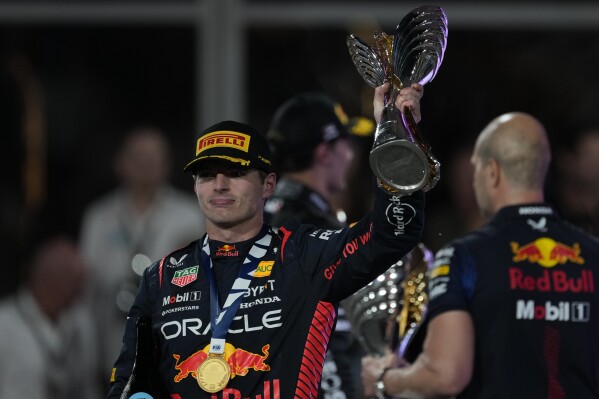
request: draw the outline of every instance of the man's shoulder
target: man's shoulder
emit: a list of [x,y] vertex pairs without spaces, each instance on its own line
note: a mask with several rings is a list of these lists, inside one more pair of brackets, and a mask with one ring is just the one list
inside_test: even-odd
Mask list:
[[499,234],[498,230],[494,225],[486,224],[475,230],[471,231],[453,239],[443,246],[443,248],[448,247],[462,247],[474,249],[491,241],[495,237]]
[[200,239],[193,241],[186,245],[171,252],[162,258],[158,260],[156,260],[153,264],[149,266],[151,274],[161,267],[168,267],[175,268],[183,265],[188,263],[191,258],[193,258],[193,252],[198,244],[199,245]]

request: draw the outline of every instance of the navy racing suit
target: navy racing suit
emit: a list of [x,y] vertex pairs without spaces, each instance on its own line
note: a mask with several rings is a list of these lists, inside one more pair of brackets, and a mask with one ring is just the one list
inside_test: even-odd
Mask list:
[[[202,240],[195,241],[150,266],[144,273],[137,296],[130,312],[123,340],[123,347],[115,366],[109,398],[119,398],[133,367],[136,342],[135,321],[142,315],[151,317],[159,358],[157,365],[162,384],[172,399],[233,398],[269,399],[316,398],[328,343],[335,326],[339,302],[370,282],[405,255],[419,242],[423,227],[424,194],[420,191],[409,196],[397,197],[377,188],[373,210],[354,226],[328,230],[295,222],[287,223],[277,230],[266,253],[259,264],[226,336],[225,358],[231,369],[231,379],[222,391],[213,394],[202,391],[196,380],[198,367],[206,357],[211,339],[209,285],[201,261]],[[225,300],[234,283],[237,271],[255,239],[237,243],[226,243],[209,240],[210,251],[220,302]]]

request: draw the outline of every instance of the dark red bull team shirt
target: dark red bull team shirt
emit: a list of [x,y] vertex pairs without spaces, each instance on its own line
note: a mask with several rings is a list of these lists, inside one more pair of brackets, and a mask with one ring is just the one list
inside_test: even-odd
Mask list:
[[[378,190],[373,211],[353,227],[334,230],[320,229],[312,225],[286,224],[277,231],[266,254],[261,260],[228,332],[225,357],[232,371],[232,378],[224,390],[214,394],[203,392],[196,380],[198,367],[206,356],[211,336],[209,301],[209,284],[201,264],[201,239],[171,254],[148,268],[144,274],[126,326],[122,351],[115,365],[109,398],[118,398],[131,372],[135,353],[135,321],[141,315],[151,316],[154,335],[158,346],[160,380],[170,398],[255,399],[316,398],[328,343],[334,328],[339,302],[374,279],[411,250],[419,241],[423,226],[424,197],[422,192],[399,198]],[[240,243],[210,242],[211,256],[221,304],[234,282],[240,265],[252,245],[251,241]]]
[[473,317],[476,339],[473,379],[459,398],[561,399],[566,398],[599,398],[599,392],[599,261],[599,241],[560,219],[552,208],[541,204],[505,207],[483,228],[447,245],[436,254],[435,267],[431,273],[429,319],[449,310],[465,310]]

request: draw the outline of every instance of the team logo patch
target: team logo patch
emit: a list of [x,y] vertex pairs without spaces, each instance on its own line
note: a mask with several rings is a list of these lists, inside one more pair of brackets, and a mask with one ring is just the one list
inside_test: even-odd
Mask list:
[[258,265],[254,275],[254,277],[266,277],[270,276],[272,269],[274,265],[274,261],[261,261]]
[[581,250],[579,244],[575,242],[571,247],[547,237],[542,237],[530,243],[522,245],[516,242],[510,242],[511,249],[514,255],[513,260],[515,262],[527,261],[530,263],[535,263],[547,268],[550,268],[558,264],[564,264],[568,262],[579,264],[584,264],[584,258],[580,257]]
[[197,140],[196,156],[208,149],[216,147],[227,147],[242,151],[247,153],[249,150],[250,140],[250,136],[242,133],[231,131],[217,131],[208,134]]
[[172,265],[172,267],[175,267],[182,266],[184,259],[189,255],[185,254],[178,260],[174,257],[171,256],[169,259],[170,265]]
[[189,284],[197,279],[198,271],[200,266],[194,266],[185,269],[176,271],[171,282],[173,284],[182,287]]
[[217,249],[215,253],[215,256],[220,257],[235,257],[239,255],[239,251],[237,250],[235,245],[225,244]]

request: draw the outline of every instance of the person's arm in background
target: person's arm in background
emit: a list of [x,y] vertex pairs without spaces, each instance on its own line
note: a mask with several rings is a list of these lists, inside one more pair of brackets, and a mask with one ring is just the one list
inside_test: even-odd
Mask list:
[[[463,276],[473,276],[472,269],[473,262],[462,245],[450,243],[435,254],[435,267],[431,272],[428,289],[437,293],[431,296],[428,305],[428,325],[422,351],[412,365],[390,369],[382,376],[386,394],[410,398],[420,398],[457,395],[469,384],[472,375],[475,347],[475,332],[473,320],[468,310],[471,287],[464,282]],[[376,383],[383,369],[391,364],[389,359],[381,360],[367,357],[363,359],[363,382],[366,392],[372,393]]]
[[[410,398],[420,398],[458,395],[466,386],[471,379],[474,354],[474,328],[470,315],[464,311],[449,311],[438,315],[430,321],[422,352],[413,364],[399,368],[392,368],[386,371],[383,380],[385,387],[385,393],[389,395]],[[362,363],[363,385],[367,396],[373,396],[375,391],[375,384],[381,373],[390,362],[389,358],[376,359],[372,357],[365,357]]]

